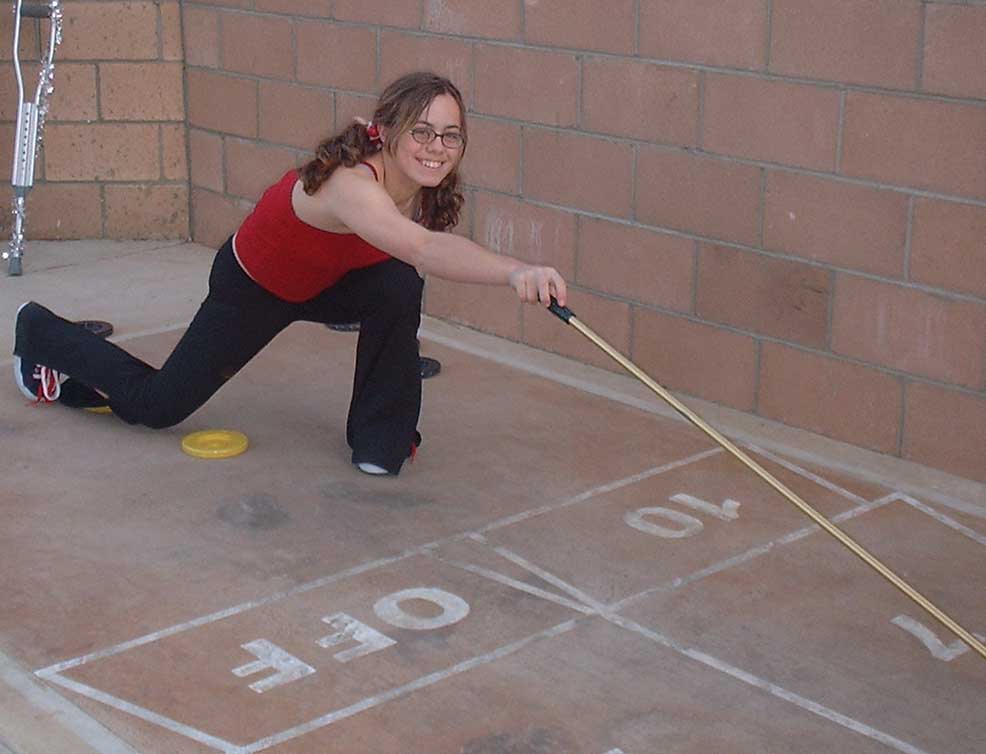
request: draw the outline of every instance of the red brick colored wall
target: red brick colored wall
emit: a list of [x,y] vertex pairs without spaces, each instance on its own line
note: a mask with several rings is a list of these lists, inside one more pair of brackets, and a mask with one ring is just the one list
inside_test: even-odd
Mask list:
[[[180,6],[178,0],[82,1],[63,2],[63,42],[56,52],[54,88],[42,149],[37,158],[33,187],[27,197],[26,239],[129,238],[180,238],[189,236],[187,161]],[[0,170],[5,177],[0,204],[10,206],[9,184],[18,96],[12,60],[13,18],[9,2],[0,16],[0,44],[3,72],[0,83]],[[33,98],[42,43],[47,46],[48,21],[23,20],[20,56],[23,65],[26,96]],[[0,216],[0,229],[9,237],[10,215],[5,209]]]

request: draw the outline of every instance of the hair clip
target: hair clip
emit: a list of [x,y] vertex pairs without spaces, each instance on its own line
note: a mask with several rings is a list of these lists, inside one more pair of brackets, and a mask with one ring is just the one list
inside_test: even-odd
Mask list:
[[371,121],[368,121],[358,116],[353,119],[366,129],[368,137],[372,143],[381,143],[382,139],[380,135],[378,126]]

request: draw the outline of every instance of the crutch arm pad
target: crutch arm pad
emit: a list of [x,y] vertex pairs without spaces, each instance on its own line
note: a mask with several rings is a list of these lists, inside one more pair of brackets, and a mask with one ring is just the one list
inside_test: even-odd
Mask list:
[[565,322],[568,323],[571,317],[575,316],[573,312],[567,307],[559,305],[555,297],[552,295],[548,309],[551,313],[555,315]]

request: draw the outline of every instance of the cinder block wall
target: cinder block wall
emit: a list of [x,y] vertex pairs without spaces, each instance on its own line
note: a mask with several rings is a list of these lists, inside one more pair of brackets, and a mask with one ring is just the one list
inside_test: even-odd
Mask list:
[[[182,68],[181,14],[178,0],[76,2],[63,2],[63,43],[56,52],[54,90],[42,148],[37,157],[34,186],[28,196],[26,235],[29,239],[125,238],[180,238],[189,236],[187,159]],[[0,172],[5,176],[1,195],[0,231],[9,239],[10,177],[18,96],[12,61],[13,17],[9,1],[0,15],[0,45],[3,73],[0,79]],[[23,20],[19,58],[23,64],[26,95],[33,100],[41,51],[47,49],[48,21]]]

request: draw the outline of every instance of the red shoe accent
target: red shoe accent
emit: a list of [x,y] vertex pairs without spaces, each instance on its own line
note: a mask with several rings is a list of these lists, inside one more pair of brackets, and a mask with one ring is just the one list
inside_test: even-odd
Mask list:
[[38,365],[34,374],[35,378],[39,379],[39,383],[37,393],[37,403],[50,403],[56,401],[60,395],[60,391],[61,375],[56,371],[44,366]]

